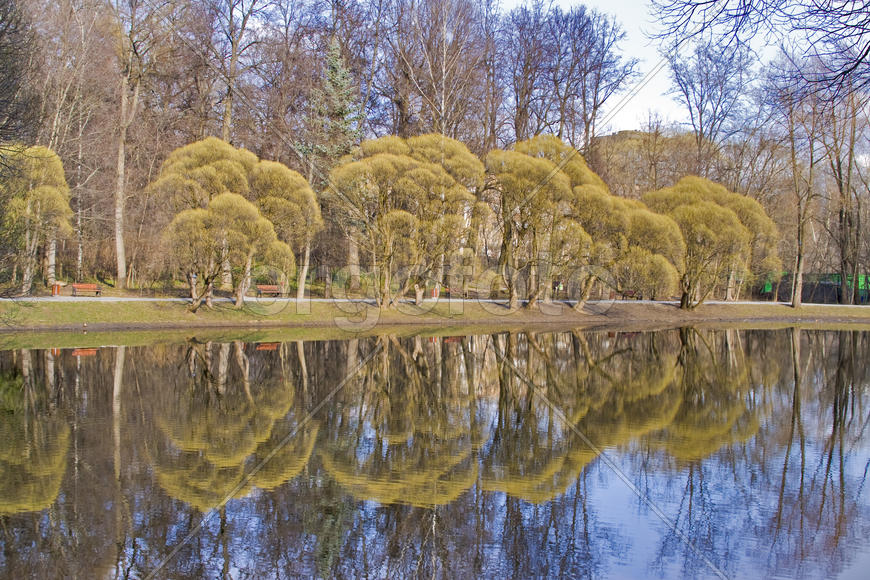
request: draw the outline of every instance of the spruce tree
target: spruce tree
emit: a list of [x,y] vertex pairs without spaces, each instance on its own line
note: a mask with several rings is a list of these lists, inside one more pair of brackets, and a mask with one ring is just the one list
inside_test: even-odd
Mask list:
[[345,64],[338,41],[334,37],[330,42],[325,64],[321,87],[313,91],[309,134],[306,142],[300,144],[301,151],[309,157],[306,161],[311,174],[309,182],[318,186],[323,186],[331,169],[339,158],[348,153],[360,141],[361,135],[360,121],[358,113],[357,91],[352,74]]

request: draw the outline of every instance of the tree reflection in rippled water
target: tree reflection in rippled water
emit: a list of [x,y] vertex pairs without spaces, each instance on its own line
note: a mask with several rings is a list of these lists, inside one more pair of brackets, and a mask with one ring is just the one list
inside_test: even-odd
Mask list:
[[[870,454],[866,431],[870,335],[861,332],[709,330],[685,329],[655,332],[532,332],[453,337],[381,336],[340,341],[268,343],[208,342],[83,350],[17,350],[0,352],[0,571],[4,576],[75,577],[148,575],[177,549],[158,577],[427,576],[713,576],[718,569],[731,577],[772,573],[796,577],[833,576],[870,556],[870,512],[864,487]],[[349,375],[346,384],[314,414],[310,413]]]

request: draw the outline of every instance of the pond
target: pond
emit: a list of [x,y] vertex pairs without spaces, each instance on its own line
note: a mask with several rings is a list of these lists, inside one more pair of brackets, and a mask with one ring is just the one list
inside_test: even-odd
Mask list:
[[862,577],[870,563],[870,495],[865,488],[869,463],[870,333],[810,330],[700,330],[685,328],[653,332],[508,332],[463,336],[386,335],[327,341],[260,342],[189,340],[171,345],[0,350],[0,575],[7,577],[73,578],[428,577],[668,577]]

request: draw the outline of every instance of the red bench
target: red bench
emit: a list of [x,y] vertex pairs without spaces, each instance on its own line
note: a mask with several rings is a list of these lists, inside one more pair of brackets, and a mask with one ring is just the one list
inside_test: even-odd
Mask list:
[[98,349],[94,348],[77,348],[72,351],[72,356],[78,357],[93,356],[97,354]]
[[93,292],[97,296],[101,296],[101,289],[100,285],[91,283],[72,283],[72,296],[77,296],[81,293],[88,292]]
[[265,295],[281,296],[282,292],[280,286],[276,285],[257,285],[256,288],[258,297]]

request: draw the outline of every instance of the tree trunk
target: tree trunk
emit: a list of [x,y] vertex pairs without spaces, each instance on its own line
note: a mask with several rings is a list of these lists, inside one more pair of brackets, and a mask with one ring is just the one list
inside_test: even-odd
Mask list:
[[532,309],[537,303],[539,295],[539,282],[538,278],[539,276],[537,260],[536,257],[530,264],[529,278],[528,299],[526,306],[527,309]]
[[414,283],[415,297],[415,305],[420,306],[423,304],[425,289],[418,283]]
[[324,298],[332,298],[332,277],[329,266],[322,266],[322,270],[324,274]]
[[727,283],[725,301],[735,301],[736,299],[735,284],[736,286],[736,275],[734,269],[730,269]]
[[196,275],[192,272],[187,275],[191,299],[192,303],[196,302],[198,298],[196,284]]
[[801,237],[799,234],[796,264],[794,275],[794,278],[792,282],[792,308],[799,308],[802,303],[803,272],[804,266],[804,258],[802,248],[802,242]]
[[25,239],[23,255],[21,294],[26,295],[30,294],[32,286],[32,282],[35,275],[37,248],[38,250],[38,236],[31,226],[31,206],[28,200],[25,216]]
[[56,282],[56,264],[57,242],[57,233],[55,228],[52,228],[49,234],[48,245],[46,252],[47,264],[47,271],[46,276],[48,285],[53,287]]
[[228,75],[227,76],[227,90],[224,102],[224,108],[222,120],[222,139],[228,143],[231,143],[232,114],[238,59],[238,39],[233,39],[231,45],[231,52]]
[[361,286],[360,277],[359,252],[359,246],[354,236],[355,232],[352,232],[348,239],[348,264],[347,264],[350,277],[349,280],[349,290],[359,290]]
[[310,260],[311,246],[310,241],[307,241],[304,248],[302,264],[299,270],[297,278],[297,291],[296,298],[297,302],[303,300],[305,296],[305,289],[307,277],[310,265]]
[[82,226],[82,215],[81,202],[80,198],[77,198],[76,225],[76,236],[77,250],[75,281],[81,281],[83,274],[83,264],[84,246]]
[[116,167],[116,179],[114,197],[114,229],[116,260],[116,288],[125,288],[127,275],[124,236],[124,219],[126,194],[125,189],[126,171],[125,167],[126,155],[127,133],[138,106],[139,90],[139,84],[137,80],[132,88],[133,94],[129,96],[130,86],[130,78],[125,74],[121,76],[120,91],[120,117]]
[[576,312],[581,312],[585,306],[588,300],[595,281],[595,276],[590,275],[581,287],[581,292],[576,304],[573,308]]
[[252,269],[253,255],[251,252],[247,258],[243,274],[236,289],[235,309],[238,310],[242,308],[244,304],[244,299],[250,285],[251,271]]

